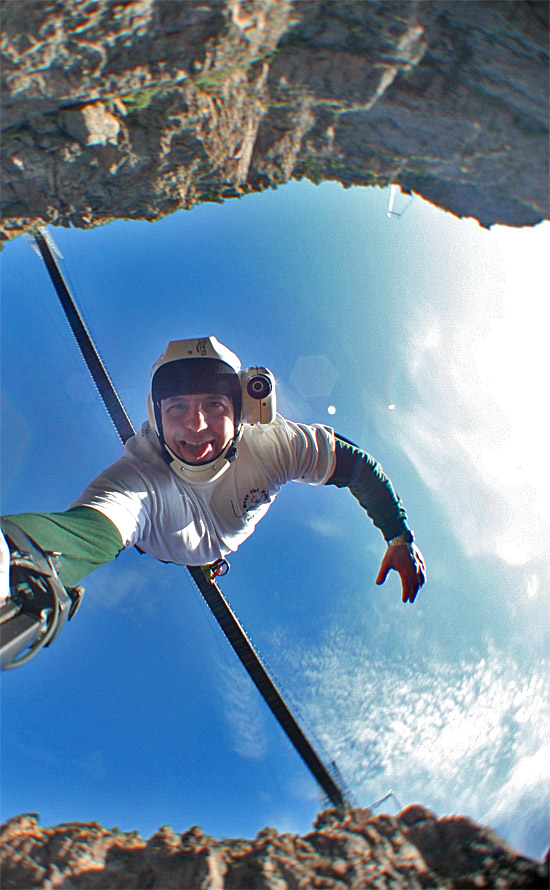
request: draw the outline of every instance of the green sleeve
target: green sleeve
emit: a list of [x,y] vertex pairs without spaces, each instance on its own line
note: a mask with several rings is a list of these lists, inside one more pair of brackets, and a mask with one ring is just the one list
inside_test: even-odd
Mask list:
[[114,560],[124,547],[119,531],[109,519],[97,510],[87,507],[77,507],[68,511],[48,514],[38,513],[28,513],[6,516],[30,536],[42,550],[61,554],[59,577],[64,586],[74,587],[86,576],[102,565]]
[[335,443],[336,464],[335,469],[327,484],[332,484],[338,487],[347,487],[365,510],[373,522],[382,532],[386,541],[410,531],[407,521],[406,512],[391,483],[380,465],[375,459],[352,444],[336,436]]

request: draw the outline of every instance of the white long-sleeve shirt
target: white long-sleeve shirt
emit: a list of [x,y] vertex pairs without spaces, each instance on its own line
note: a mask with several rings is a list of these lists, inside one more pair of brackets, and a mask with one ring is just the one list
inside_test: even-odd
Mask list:
[[320,486],[329,479],[335,468],[335,447],[333,430],[322,425],[307,425],[288,421],[279,415],[268,425],[245,426],[239,441],[237,457],[221,477],[211,482],[188,483],[172,471],[163,459],[160,443],[147,422],[126,444],[124,456],[95,478],[71,507],[83,506],[90,507],[104,514],[118,529],[125,547],[137,546],[160,560],[187,565],[207,564],[237,549],[252,533],[275,499],[282,485],[291,480]]

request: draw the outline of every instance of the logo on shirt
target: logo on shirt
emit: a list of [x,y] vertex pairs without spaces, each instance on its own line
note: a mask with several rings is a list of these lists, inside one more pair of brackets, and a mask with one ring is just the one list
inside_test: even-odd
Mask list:
[[248,512],[256,509],[265,503],[269,503],[269,497],[268,492],[262,489],[254,488],[245,496],[242,505],[244,510]]

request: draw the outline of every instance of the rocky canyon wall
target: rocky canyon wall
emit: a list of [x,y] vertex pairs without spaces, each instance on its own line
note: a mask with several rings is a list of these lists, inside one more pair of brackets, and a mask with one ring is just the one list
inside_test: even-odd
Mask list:
[[2,66],[2,239],[9,239],[39,224],[90,227],[116,219],[154,219],[204,201],[222,201],[305,177],[317,183],[326,180],[364,186],[396,184],[459,216],[475,217],[482,224],[532,225],[549,216],[548,171],[548,3],[544,0],[380,0],[24,0],[2,0]]
[[117,829],[107,830],[98,824],[75,823],[43,829],[34,815],[16,817],[2,828],[2,890],[71,890],[89,888],[95,890],[154,890],[226,890],[289,890],[317,888],[324,890],[400,890],[486,888],[509,890],[548,887],[547,867],[519,856],[491,831],[464,818],[436,819],[434,814],[420,807],[410,807],[394,818],[384,815],[376,817],[368,810],[351,810],[344,818],[329,810],[319,816],[312,831],[303,837],[265,829],[252,841],[241,839],[216,841],[195,827],[180,835],[166,826],[145,842],[137,832],[123,833]]

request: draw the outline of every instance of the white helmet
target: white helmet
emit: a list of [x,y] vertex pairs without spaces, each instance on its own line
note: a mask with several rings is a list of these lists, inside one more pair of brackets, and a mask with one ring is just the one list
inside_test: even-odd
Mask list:
[[[151,377],[151,394],[148,398],[148,411],[151,428],[155,431],[164,450],[165,459],[175,473],[189,482],[208,482],[219,478],[236,456],[242,421],[249,423],[268,423],[275,417],[275,382],[272,373],[263,368],[249,369],[243,372],[239,358],[212,336],[206,338],[172,341],[153,367]],[[212,461],[202,464],[189,464],[181,460],[167,445],[163,435],[160,404],[161,400],[186,393],[213,393],[224,394],[232,399],[234,410],[235,436],[222,452]]]

